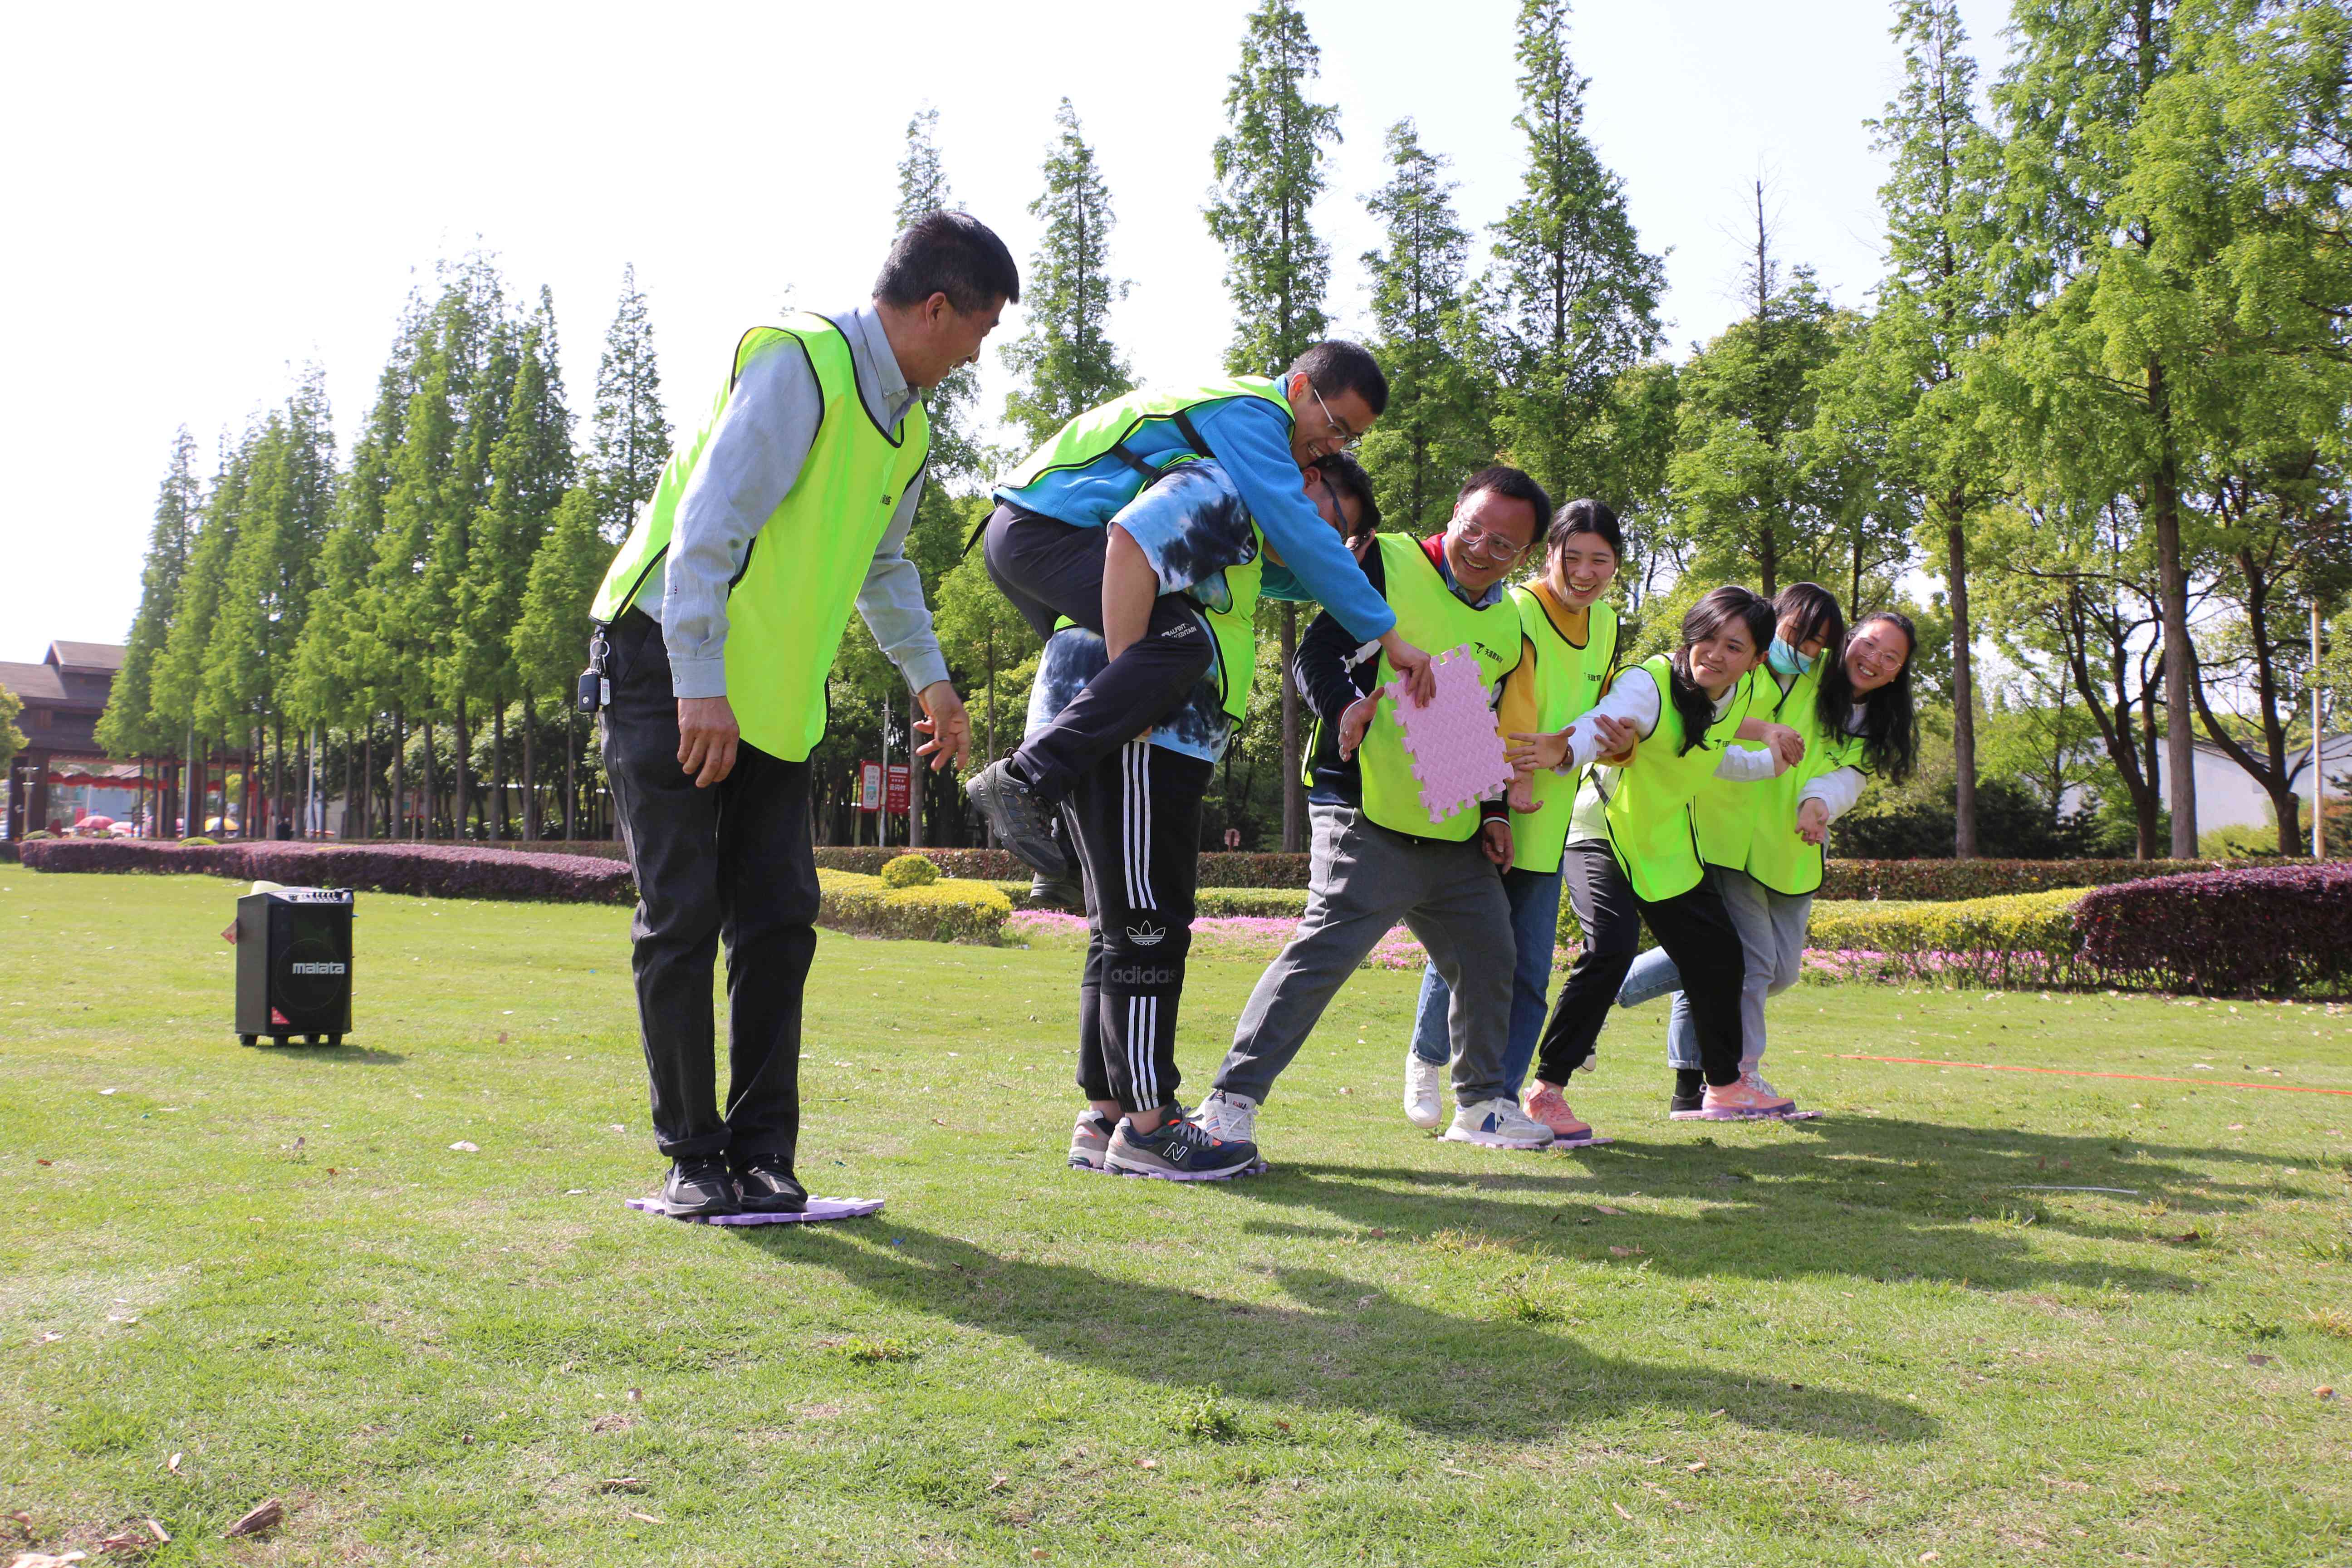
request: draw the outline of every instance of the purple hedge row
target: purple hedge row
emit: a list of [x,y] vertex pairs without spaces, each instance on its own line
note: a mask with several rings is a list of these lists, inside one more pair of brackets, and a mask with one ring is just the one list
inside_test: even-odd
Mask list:
[[2116,982],[2160,989],[2213,994],[2318,994],[2352,990],[2352,865],[2332,863],[2218,871],[2196,876],[2146,879],[2095,889],[2075,907],[2074,919],[2084,959]]
[[427,897],[588,902],[632,902],[636,897],[632,871],[625,863],[599,858],[448,845],[395,844],[323,845],[295,842],[254,842],[209,847],[132,840],[60,840],[24,843],[20,855],[26,867],[44,872],[144,872],[210,875],[301,885],[331,886]]

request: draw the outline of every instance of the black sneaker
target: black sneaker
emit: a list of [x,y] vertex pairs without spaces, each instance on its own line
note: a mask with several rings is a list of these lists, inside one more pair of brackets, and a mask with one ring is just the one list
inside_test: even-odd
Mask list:
[[1084,895],[1079,883],[1073,879],[1052,879],[1041,873],[1034,877],[1029,895],[1029,903],[1032,908],[1046,907],[1080,911],[1084,906]]
[[1694,1116],[1703,1108],[1704,1090],[1685,1094],[1677,1090],[1670,1094],[1669,1106],[1670,1118],[1684,1119]]
[[675,1217],[700,1217],[738,1215],[743,1211],[736,1182],[724,1161],[713,1157],[675,1159],[660,1196],[668,1213]]
[[790,1160],[782,1155],[757,1155],[735,1173],[743,1213],[801,1213],[806,1208],[807,1194],[793,1172]]
[[981,810],[1002,844],[1033,869],[1055,881],[1070,880],[1073,876],[1066,854],[1053,832],[1053,810],[1011,771],[1008,760],[997,760],[965,783],[968,797]]
[[1250,1174],[1262,1168],[1257,1147],[1249,1141],[1220,1139],[1190,1120],[1171,1115],[1153,1133],[1138,1134],[1129,1121],[1122,1118],[1108,1142],[1103,1169],[1114,1173],[1179,1181],[1213,1181]]

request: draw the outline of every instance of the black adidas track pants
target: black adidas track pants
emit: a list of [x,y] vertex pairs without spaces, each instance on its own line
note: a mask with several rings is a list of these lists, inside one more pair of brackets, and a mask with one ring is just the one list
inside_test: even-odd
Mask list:
[[1174,1103],[1179,1079],[1173,1046],[1194,910],[1202,798],[1214,772],[1212,763],[1135,741],[1124,744],[1076,778],[1063,807],[1083,874],[1090,942],[1081,984],[1077,1083],[1089,1100],[1115,1100],[1126,1110],[1149,1110]]

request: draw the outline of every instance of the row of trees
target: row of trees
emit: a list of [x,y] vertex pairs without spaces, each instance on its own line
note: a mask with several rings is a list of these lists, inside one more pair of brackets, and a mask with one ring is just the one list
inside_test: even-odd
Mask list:
[[[2056,833],[2066,802],[2089,789],[2140,855],[2196,850],[2191,742],[2201,731],[2264,784],[2287,849],[2301,832],[2288,765],[2312,669],[2289,606],[2339,605],[2352,579],[2343,474],[2352,257],[2347,244],[2346,8],[2279,0],[2017,0],[2012,58],[1986,95],[1950,0],[1895,0],[1902,86],[1870,132],[1886,157],[1885,274],[1868,310],[1840,303],[1780,248],[1765,185],[1752,191],[1743,317],[1677,363],[1661,357],[1663,258],[1641,247],[1621,185],[1589,139],[1565,0],[1521,0],[1516,32],[1519,191],[1486,237],[1464,225],[1446,162],[1406,119],[1385,130],[1385,181],[1363,197],[1383,237],[1361,259],[1392,403],[1362,450],[1394,526],[1437,527],[1463,475],[1498,457],[1531,470],[1555,495],[1609,499],[1630,531],[1619,595],[1641,650],[1664,642],[1688,598],[1720,581],[1831,583],[1855,610],[1906,604],[1919,622],[1934,741],[1924,781],[1884,808],[1946,810],[1958,853],[2013,849],[2020,798]],[[272,799],[306,755],[354,782],[355,831],[511,833],[517,775],[521,832],[579,831],[597,772],[566,705],[593,583],[669,449],[643,299],[629,280],[601,363],[592,440],[574,454],[549,300],[511,303],[488,260],[469,257],[412,301],[350,462],[340,472],[316,373],[221,456],[207,483],[184,436],[162,491],[142,607],[105,739],[119,754],[194,755],[208,744],[261,751]],[[969,371],[933,392],[931,474],[911,540],[950,664],[992,755],[1016,740],[1035,642],[963,549],[995,472],[1071,416],[1131,384],[1109,318],[1127,289],[1112,261],[1112,196],[1073,105],[1062,101],[1033,213],[1044,235],[1024,278],[1024,331],[1000,351],[1015,381],[992,448]],[[1319,51],[1291,0],[1262,0],[1247,19],[1203,217],[1227,255],[1232,371],[1271,372],[1329,330],[1330,249],[1315,226],[1340,112],[1313,97]],[[1286,677],[1297,615],[1269,605],[1254,717],[1221,776],[1210,826],[1297,846],[1299,710]],[[816,756],[826,832],[846,838],[853,763],[906,742],[905,688],[855,621],[833,676],[833,731]],[[931,111],[913,119],[898,175],[900,221],[953,202]],[[916,836],[959,843],[971,832],[957,793],[935,791],[913,814]],[[2000,842],[1980,843],[1977,787],[1989,762],[2000,776]],[[1973,655],[1999,650],[1990,691]],[[1922,572],[1942,591],[1912,603]]]

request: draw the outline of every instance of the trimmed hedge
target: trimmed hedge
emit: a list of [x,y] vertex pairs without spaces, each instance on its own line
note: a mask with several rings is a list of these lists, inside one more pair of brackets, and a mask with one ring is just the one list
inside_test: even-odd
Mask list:
[[[2106,885],[2151,878],[2209,872],[2223,868],[2212,861],[2063,860],[1829,860],[1820,898],[1835,900],[1875,899],[1949,901]],[[912,853],[932,860],[945,877],[1002,882],[1028,881],[1030,870],[1007,850],[924,847],[915,850],[870,847],[819,847],[815,852],[818,867],[876,876],[889,860]],[[1213,852],[1198,856],[1198,886],[1202,889],[1306,889],[1309,878],[1308,855]],[[583,853],[605,847],[583,845]]]
[[946,879],[920,886],[890,889],[877,877],[822,868],[817,872],[823,897],[818,923],[856,935],[996,945],[1013,906],[1003,893],[982,881]]
[[2082,956],[2074,911],[2089,894],[2074,888],[1953,902],[1919,902],[1877,909],[1863,904],[1835,908],[1818,903],[1807,937],[1816,971],[1834,979],[1877,979],[1974,984],[2000,987],[2064,984],[2091,979]]
[[2308,994],[2352,989],[2352,866],[2330,863],[2211,872],[2201,876],[2135,881],[2096,889],[2083,899],[2075,916],[2086,959],[2119,984],[2210,994]]
[[890,860],[910,854],[930,859],[945,878],[988,881],[1026,879],[1031,874],[1029,868],[1009,850],[984,848],[954,848],[856,846],[819,846],[814,848],[815,863],[821,870],[834,870],[877,877]]
[[2081,889],[2148,879],[2211,872],[2218,863],[2201,860],[2019,860],[1831,859],[1826,862],[1824,882],[1817,897],[1835,900],[1879,899],[1953,901],[2011,896],[2063,889]]
[[258,841],[214,847],[135,840],[54,840],[23,845],[22,861],[36,871],[198,874],[427,897],[629,903],[636,898],[633,875],[625,864],[587,858],[450,845],[409,844],[352,845]]
[[940,874],[935,863],[924,856],[914,854],[902,854],[886,862],[880,872],[881,879],[886,886],[894,889],[930,885],[940,879]]

